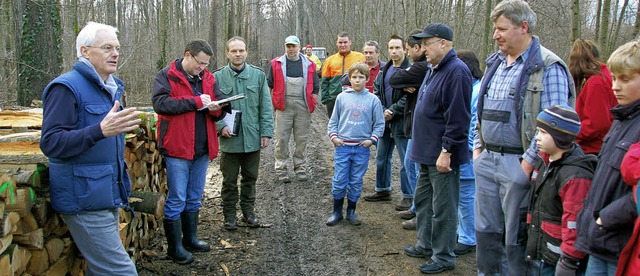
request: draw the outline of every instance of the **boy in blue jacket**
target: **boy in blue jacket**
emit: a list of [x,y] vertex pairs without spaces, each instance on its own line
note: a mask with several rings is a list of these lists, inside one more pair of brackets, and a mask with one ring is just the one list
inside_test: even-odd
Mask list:
[[365,85],[370,76],[369,67],[364,63],[356,63],[349,68],[348,73],[351,86],[338,95],[328,126],[328,135],[335,146],[334,163],[334,174],[332,182],[332,193],[334,200],[333,213],[326,223],[329,227],[335,225],[343,219],[342,210],[345,196],[348,200],[346,215],[352,225],[360,225],[361,221],[355,213],[356,204],[361,194],[363,182],[363,177],[367,170],[371,146],[377,143],[378,139],[383,133],[385,125],[382,106],[380,100],[366,89]]

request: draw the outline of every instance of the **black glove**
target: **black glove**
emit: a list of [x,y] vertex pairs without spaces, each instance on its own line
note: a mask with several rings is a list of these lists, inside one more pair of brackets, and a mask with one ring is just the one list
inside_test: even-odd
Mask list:
[[558,261],[556,267],[555,276],[574,276],[576,275],[576,271],[579,267],[580,263],[580,260],[575,259],[569,256],[563,254]]

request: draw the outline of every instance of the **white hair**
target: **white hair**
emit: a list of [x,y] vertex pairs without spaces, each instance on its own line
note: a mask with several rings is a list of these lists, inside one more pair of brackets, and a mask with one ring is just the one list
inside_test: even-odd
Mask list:
[[96,35],[99,30],[104,30],[115,34],[118,32],[117,28],[109,25],[93,22],[90,21],[79,33],[76,39],[76,49],[78,58],[82,57],[81,46],[90,46],[94,43],[96,39]]

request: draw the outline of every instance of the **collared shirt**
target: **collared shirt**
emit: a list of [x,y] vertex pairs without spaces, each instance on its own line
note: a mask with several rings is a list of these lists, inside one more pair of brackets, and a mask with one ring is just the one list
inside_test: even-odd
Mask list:
[[[511,65],[507,65],[507,56],[503,51],[499,55],[500,63],[490,83],[490,88],[487,92],[487,98],[496,100],[508,98],[509,94],[516,94],[516,86],[523,70],[525,61],[529,58],[529,54],[531,49],[531,44]],[[554,105],[564,105],[568,104],[569,93],[568,90],[568,77],[563,68],[559,64],[555,63],[546,68],[543,74],[544,93],[541,94],[541,111]],[[532,163],[537,157],[538,148],[535,142],[535,135],[529,147],[523,156],[528,162]],[[479,147],[480,143],[478,138],[475,148]]]

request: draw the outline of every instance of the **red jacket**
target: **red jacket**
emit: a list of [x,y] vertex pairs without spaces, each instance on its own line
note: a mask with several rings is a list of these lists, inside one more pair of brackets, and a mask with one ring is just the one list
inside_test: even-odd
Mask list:
[[[271,66],[273,74],[273,79],[272,99],[273,105],[276,110],[285,110],[285,78],[283,70],[283,61],[287,59],[285,55],[278,57],[271,60]],[[306,96],[305,99],[309,112],[312,113],[315,109],[317,104],[316,99],[312,96],[314,85],[314,76],[316,73],[316,64],[307,58],[300,55],[302,60],[303,68],[303,76],[305,72],[305,92]]]
[[[637,218],[631,238],[621,253],[618,263],[618,267],[616,275],[620,276],[625,275],[636,275],[640,270],[640,218]],[[632,145],[625,156],[620,167],[622,176],[626,183],[633,187],[634,200],[638,203],[638,182],[640,178],[640,143]]]
[[[157,132],[159,141],[159,146],[168,156],[190,160],[194,159],[195,135],[195,117],[197,110],[169,115],[164,115],[158,114]],[[177,69],[174,60],[168,69],[167,78],[171,86],[170,97],[177,100],[183,100],[190,99],[194,100],[197,108],[204,107],[200,97],[195,95],[191,87],[189,82],[181,71]],[[218,156],[219,148],[215,120],[214,117],[221,116],[221,110],[208,112],[210,116],[206,116],[206,121],[209,159],[212,160]],[[203,94],[209,95],[212,101],[217,99],[214,92],[214,86],[216,82],[213,75],[209,71],[205,70],[201,77],[202,81]]]
[[605,64],[601,64],[601,71],[602,75],[589,76],[577,97],[576,104],[576,109],[581,121],[581,129],[576,139],[577,143],[582,147],[585,153],[590,153],[597,154],[600,150],[604,137],[609,130],[612,123],[613,119],[610,109],[618,104],[612,90],[612,78],[610,72]]

